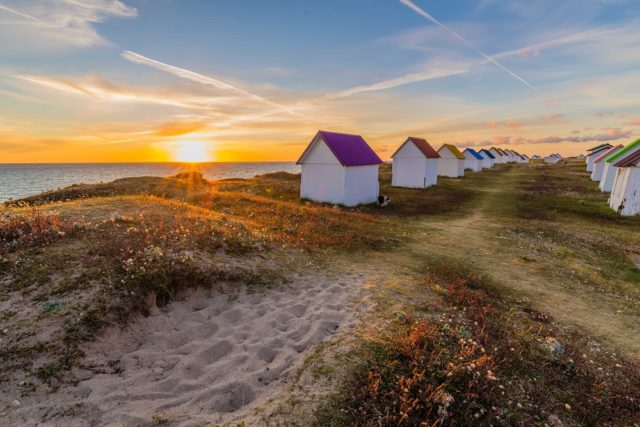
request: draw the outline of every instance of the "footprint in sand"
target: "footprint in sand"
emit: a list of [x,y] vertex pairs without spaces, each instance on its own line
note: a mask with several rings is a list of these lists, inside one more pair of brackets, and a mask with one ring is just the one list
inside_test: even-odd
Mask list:
[[308,306],[303,304],[298,304],[293,306],[288,309],[288,312],[295,316],[299,318],[303,316],[304,315],[306,311]]

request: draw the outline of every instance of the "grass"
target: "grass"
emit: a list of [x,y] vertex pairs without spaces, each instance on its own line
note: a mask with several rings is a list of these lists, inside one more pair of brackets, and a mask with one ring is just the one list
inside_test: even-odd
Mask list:
[[600,191],[598,187],[584,171],[584,162],[572,161],[565,163],[558,163],[554,165],[538,165],[535,174],[531,174],[523,184],[514,208],[516,217],[524,219],[547,220],[571,219],[579,221],[585,221],[592,224],[613,224],[632,228],[636,230],[640,230],[640,216],[624,217],[619,215],[608,206],[608,194]]
[[495,292],[496,286],[489,277],[459,267],[458,261],[430,261],[421,283],[442,295],[441,300],[420,308],[429,317],[399,320],[394,331],[383,339],[365,341],[360,348],[362,363],[344,383],[341,390],[319,410],[317,425],[510,425],[527,425],[560,422],[572,425],[609,425],[632,424],[640,421],[640,367],[600,348],[584,336],[557,325],[549,317],[527,307],[514,308],[503,302]]
[[[83,341],[94,338],[103,327],[110,324],[124,325],[130,317],[140,314],[146,315],[153,306],[162,306],[191,287],[211,288],[221,283],[241,283],[256,287],[284,280],[281,271],[267,260],[276,256],[278,249],[240,220],[178,202],[148,196],[93,199],[89,210],[84,200],[48,206],[46,211],[30,208],[18,208],[5,215],[0,227],[0,259],[4,260],[0,280],[7,284],[0,289],[0,300],[27,307],[39,304],[29,314],[13,312],[3,322],[3,327],[11,325],[11,333],[0,351],[0,359],[5,372],[30,365],[30,361],[46,355],[39,370],[52,363],[65,369],[69,369],[80,354],[79,347]],[[48,316],[45,323],[53,328],[52,334],[38,335],[35,325],[42,327],[43,316]],[[38,375],[49,380],[53,375]],[[249,260],[241,264],[233,259]]]

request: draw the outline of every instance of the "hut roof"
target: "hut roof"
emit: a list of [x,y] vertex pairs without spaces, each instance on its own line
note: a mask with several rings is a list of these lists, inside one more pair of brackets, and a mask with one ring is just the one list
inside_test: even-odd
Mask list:
[[614,163],[630,152],[633,152],[640,149],[640,138],[632,143],[620,150],[607,156],[604,161],[608,163]]
[[478,153],[478,152],[471,148],[466,148],[463,153],[463,154],[468,153],[472,155],[475,158],[479,160],[483,160],[484,158],[483,156]]
[[594,159],[593,162],[596,163],[603,161],[605,158],[614,153],[625,147],[621,144],[618,145],[613,147],[611,147]]
[[446,148],[453,153],[456,158],[462,160],[466,159],[466,158],[459,149],[455,146],[451,144],[444,144],[438,149],[438,153],[439,152],[445,148]]
[[408,137],[406,141],[395,151],[391,157],[394,157],[406,143],[410,141],[428,158],[439,158],[441,157],[438,153],[426,140],[422,138]]
[[640,160],[640,138],[634,142],[628,145],[624,148],[616,153],[610,161],[615,167],[628,167],[632,166],[637,165]]
[[595,158],[597,157],[606,151],[612,146],[608,145],[607,146],[603,146],[593,151],[586,156]]
[[325,131],[318,131],[296,163],[301,164],[313,145],[321,138],[328,146],[340,163],[344,166],[354,166],[377,165],[384,163],[380,158],[360,135],[345,134]]
[[595,151],[596,150],[600,149],[604,147],[611,147],[611,144],[607,143],[603,143],[586,150],[586,151],[591,152]]
[[481,149],[480,152],[481,153],[484,155],[485,155],[492,159],[495,159],[495,157],[489,150],[485,149]]

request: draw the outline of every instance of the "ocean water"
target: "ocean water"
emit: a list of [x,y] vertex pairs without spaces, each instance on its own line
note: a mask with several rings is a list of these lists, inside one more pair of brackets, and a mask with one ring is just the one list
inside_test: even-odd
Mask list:
[[[88,163],[84,164],[74,163],[72,164],[0,164],[0,202],[12,199],[17,199],[47,191],[65,187],[73,184],[109,182],[119,178],[141,176],[171,176],[188,169],[188,165],[177,163]],[[300,167],[291,162],[239,162],[237,163],[204,163],[197,166],[206,179],[212,180],[228,178],[248,178],[262,174],[282,171],[294,173],[300,173]]]

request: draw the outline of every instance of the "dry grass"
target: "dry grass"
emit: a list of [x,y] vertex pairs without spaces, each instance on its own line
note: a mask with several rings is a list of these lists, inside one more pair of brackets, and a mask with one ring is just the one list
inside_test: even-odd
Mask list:
[[182,203],[146,196],[103,198],[47,206],[48,211],[23,208],[11,210],[0,223],[0,260],[2,264],[0,298],[4,308],[0,327],[9,331],[4,337],[0,355],[5,381],[15,369],[37,370],[43,379],[57,377],[63,369],[70,369],[79,355],[79,346],[82,341],[94,338],[97,332],[107,324],[124,325],[132,315],[148,313],[151,308],[164,305],[190,287],[210,288],[224,284],[240,283],[252,286],[276,283],[283,281],[283,269],[274,266],[273,260],[282,251],[238,219]]
[[318,413],[318,425],[355,425],[366,426],[389,425],[535,425],[564,423],[570,425],[622,425],[640,421],[640,367],[605,350],[582,335],[554,323],[550,317],[528,307],[510,308],[494,293],[495,285],[488,277],[459,268],[458,263],[433,260],[429,264],[422,284],[442,295],[441,302],[433,302],[422,308],[428,318],[401,318],[396,330],[384,340],[377,339],[363,344],[361,357],[365,362],[345,384],[345,388]]

